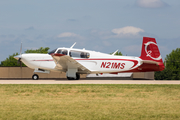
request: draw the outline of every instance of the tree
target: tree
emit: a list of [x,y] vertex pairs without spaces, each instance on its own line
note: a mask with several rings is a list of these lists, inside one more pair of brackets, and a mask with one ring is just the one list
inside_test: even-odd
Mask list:
[[[0,66],[3,67],[15,67],[20,66],[20,62],[18,65],[18,60],[17,60],[13,57],[19,55],[18,53],[14,53],[13,55],[9,55],[8,59],[7,57],[6,60],[2,61],[1,62]],[[26,50],[25,53],[48,53],[48,50],[51,48],[47,47],[45,48],[41,47],[38,49],[34,50],[30,49],[32,50]],[[22,66],[27,66],[24,64],[22,64]]]
[[32,50],[26,50],[25,53],[48,53],[48,50],[51,48],[47,47],[43,48],[44,47],[40,47],[39,49],[34,50],[30,49]]
[[[1,62],[0,66],[3,67],[13,67],[11,66],[16,67],[21,65],[19,63],[18,65],[18,60],[14,59],[15,58],[13,57],[18,55],[18,53],[14,53],[13,55],[9,55],[8,59],[7,57],[6,60],[2,61]],[[21,66],[26,66],[24,64]]]
[[158,80],[170,80],[173,78],[171,78],[173,75],[173,73],[170,69],[166,68],[162,71],[159,71],[155,72],[155,79]]
[[180,80],[180,48],[175,49],[177,50],[172,50],[172,52],[168,55],[166,55],[165,62],[164,61],[165,67],[164,71],[159,72],[155,72],[155,79],[159,79],[162,80],[160,79],[167,80]]

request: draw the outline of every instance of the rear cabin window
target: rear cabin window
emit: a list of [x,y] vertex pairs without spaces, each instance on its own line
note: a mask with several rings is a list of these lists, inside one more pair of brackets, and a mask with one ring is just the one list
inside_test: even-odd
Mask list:
[[70,51],[69,54],[70,57],[74,57],[83,58],[89,58],[90,56],[90,54],[86,52],[74,51]]

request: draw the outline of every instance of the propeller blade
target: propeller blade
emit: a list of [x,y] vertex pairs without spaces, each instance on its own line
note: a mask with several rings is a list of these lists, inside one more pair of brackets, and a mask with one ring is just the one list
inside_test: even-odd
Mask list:
[[17,63],[18,65],[19,63],[21,68],[22,66],[22,60],[21,62],[22,54],[22,43],[21,41],[20,51],[20,55],[14,56],[14,58],[18,60]]
[[22,43],[21,41],[20,53],[21,56],[22,53]]
[[20,57],[17,62],[18,65],[19,63],[21,68],[22,66],[22,62]]
[[21,58],[20,59],[19,57],[18,62],[21,62]]
[[21,58],[19,58],[17,62],[17,64],[20,64],[21,60]]

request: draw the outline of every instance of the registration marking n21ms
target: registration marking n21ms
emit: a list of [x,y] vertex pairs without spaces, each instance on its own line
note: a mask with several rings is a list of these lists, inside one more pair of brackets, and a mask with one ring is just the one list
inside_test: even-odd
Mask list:
[[101,67],[101,68],[105,68],[118,69],[124,69],[125,65],[125,63],[109,62],[102,62]]

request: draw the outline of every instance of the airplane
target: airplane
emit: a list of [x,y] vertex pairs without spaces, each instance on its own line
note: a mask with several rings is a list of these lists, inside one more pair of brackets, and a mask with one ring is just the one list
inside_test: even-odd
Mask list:
[[[164,66],[163,61],[158,48],[155,38],[145,37],[143,37],[142,48],[140,57],[124,56],[118,56],[114,54],[118,51],[115,51],[112,55],[99,52],[89,50],[81,49],[77,49],[73,48],[76,43],[75,43],[69,48],[62,47],[53,50],[47,54],[31,53],[25,54],[21,54],[20,52],[20,55],[13,57],[16,59],[23,62],[24,64],[30,68],[34,69],[34,73],[32,76],[33,81],[34,80],[38,80],[39,76],[35,73],[50,73],[50,71],[63,72],[65,72],[68,80],[79,80],[80,78],[80,74],[96,74],[96,75],[105,73],[116,74],[124,72],[143,72],[156,71],[160,71],[164,70]],[[21,51],[22,49],[22,44],[21,46]]]

